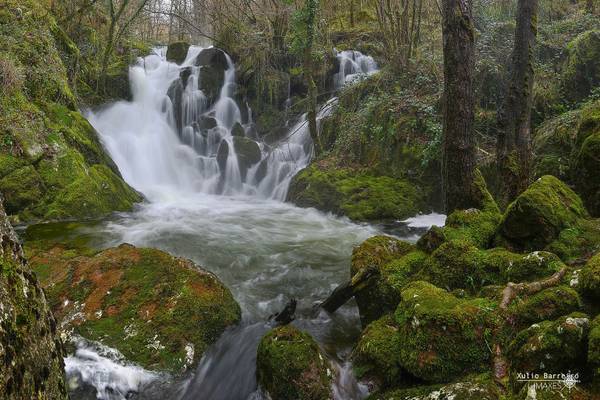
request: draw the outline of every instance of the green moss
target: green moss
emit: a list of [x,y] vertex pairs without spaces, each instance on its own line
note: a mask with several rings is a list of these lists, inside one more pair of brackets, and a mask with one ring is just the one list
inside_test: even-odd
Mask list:
[[504,215],[499,230],[501,236],[516,248],[524,250],[539,250],[544,248],[558,237],[562,230],[576,225],[579,220],[589,216],[581,200],[569,187],[553,176],[544,176],[536,181],[509,206]]
[[166,59],[175,63],[180,64],[186,59],[190,45],[189,43],[185,42],[175,42],[170,44],[167,48]]
[[374,382],[377,382],[377,386],[382,388],[391,387],[401,384],[406,377],[400,362],[401,343],[396,324],[392,315],[387,315],[369,324],[363,332],[356,346],[352,355],[354,368],[357,378]]
[[562,230],[556,240],[547,246],[546,250],[555,253],[566,263],[580,262],[589,258],[600,250],[600,220],[580,220],[575,226]]
[[576,102],[586,98],[592,89],[600,83],[600,68],[597,61],[600,57],[600,31],[596,30],[592,30],[581,34],[567,45],[567,59],[563,68],[562,79],[562,88],[566,98],[572,102]]
[[600,178],[598,172],[600,169],[600,128],[597,132],[587,137],[584,141],[577,157],[576,166],[577,178],[576,176],[577,187],[581,193],[586,205],[592,214],[597,216],[600,215]]
[[509,267],[504,272],[506,281],[511,282],[533,281],[548,277],[565,266],[564,265],[559,258],[559,257],[551,253],[542,251],[536,251],[518,258],[513,261]]
[[584,296],[596,299],[600,299],[600,252],[589,260],[579,274],[579,289]]
[[508,356],[511,361],[510,379],[512,386],[518,391],[524,384],[517,381],[517,373],[527,372],[532,373],[565,373],[565,371],[578,372],[583,378],[586,361],[586,355],[589,327],[589,319],[587,315],[579,313],[575,313],[550,321],[545,321],[534,325],[520,332],[510,345],[508,349]]
[[323,211],[328,211],[338,214],[346,215],[356,221],[403,219],[416,214],[423,206],[423,197],[416,187],[404,180],[396,179],[386,176],[374,176],[362,173],[356,173],[346,169],[324,169],[314,165],[300,172],[293,180],[287,199],[302,207],[314,207]]
[[[240,309],[227,288],[213,275],[199,268],[190,261],[173,257],[166,253],[152,249],[139,249],[129,245],[124,245],[95,254],[83,255],[79,248],[69,249],[59,245],[46,250],[34,252],[31,259],[32,266],[45,288],[50,303],[57,317],[64,321],[68,330],[73,330],[87,339],[96,340],[108,346],[118,349],[126,358],[147,368],[179,372],[199,360],[206,349],[217,340],[227,327],[237,323],[240,319]],[[191,348],[193,352],[190,360],[188,352]]]
[[[368,288],[361,291],[355,296],[361,318],[363,327],[387,313],[393,312],[400,300],[399,292],[390,283],[386,278],[392,274],[387,268],[386,264],[409,253],[414,249],[413,245],[388,236],[376,236],[368,239],[360,245],[354,248],[352,255],[351,274],[353,276],[360,271],[366,268],[375,268],[379,273],[375,280]],[[391,268],[394,270],[400,270],[403,268]]]
[[470,371],[477,371],[486,367],[490,357],[490,352],[486,343],[495,323],[491,315],[496,303],[483,299],[463,300],[455,297],[444,290],[422,281],[417,281],[406,286],[402,292],[402,299],[395,313],[400,341],[400,356],[401,364],[410,374],[427,382],[446,382],[457,378]]
[[481,211],[474,208],[469,210],[461,210],[453,212],[447,219],[446,225],[443,229],[446,239],[451,240],[456,239],[469,241],[474,245],[480,248],[488,248],[494,237],[502,217],[498,210],[486,211]]
[[510,305],[509,310],[514,327],[522,329],[532,324],[546,320],[552,320],[564,315],[574,312],[581,309],[581,302],[576,291],[568,286],[561,285],[556,287],[546,289],[531,296],[524,299],[517,299]]
[[366,399],[371,400],[468,400],[498,400],[500,397],[500,392],[496,384],[488,378],[483,381],[472,380],[463,381],[446,385],[436,385],[420,386],[393,390],[386,392],[373,394]]
[[331,397],[331,368],[325,358],[321,353],[317,344],[307,333],[302,332],[289,324],[272,330],[261,340],[257,352],[257,376],[259,385],[268,392],[272,400],[319,400]]
[[43,185],[35,169],[31,166],[26,166],[12,172],[0,180],[0,191],[4,196],[5,206],[8,213],[13,214],[21,210],[26,209],[39,200],[42,194],[43,189]]
[[94,165],[88,170],[87,174],[74,181],[58,194],[52,203],[48,204],[48,210],[44,217],[48,219],[83,218],[102,216],[113,211],[126,211],[131,209],[134,203],[140,201],[140,196],[134,192],[110,169],[104,165]]
[[593,383],[595,388],[600,388],[600,316],[598,316],[591,322],[588,343],[588,352],[587,359],[592,369]]

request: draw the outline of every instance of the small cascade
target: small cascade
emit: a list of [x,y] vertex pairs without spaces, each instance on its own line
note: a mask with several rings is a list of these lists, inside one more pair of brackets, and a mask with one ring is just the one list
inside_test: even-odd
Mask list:
[[358,51],[352,50],[347,50],[345,51],[337,52],[336,56],[340,65],[339,70],[334,77],[334,85],[335,89],[339,89],[346,85],[357,81],[371,75],[379,70],[378,66],[373,57],[365,55]]
[[[89,120],[98,131],[105,146],[120,169],[127,182],[151,199],[163,199],[177,194],[196,193],[258,196],[265,199],[284,200],[292,177],[300,170],[307,166],[312,155],[312,143],[305,116],[289,124],[287,136],[276,144],[266,145],[253,129],[252,110],[237,97],[236,68],[228,54],[214,47],[203,48],[192,45],[185,61],[180,65],[166,61],[165,49],[156,49],[154,54],[141,59],[130,70],[130,79],[133,96],[133,102],[118,102],[103,110],[89,115]],[[355,51],[338,52],[340,70],[333,78],[336,89],[376,71],[377,65],[372,58]],[[337,101],[334,97],[322,107],[318,114],[319,120],[331,113]]]

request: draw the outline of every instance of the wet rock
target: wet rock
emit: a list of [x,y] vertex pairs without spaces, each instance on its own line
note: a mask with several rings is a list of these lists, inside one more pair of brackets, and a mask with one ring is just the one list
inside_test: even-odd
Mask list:
[[0,399],[15,400],[39,398],[50,399],[68,399],[64,376],[64,366],[63,361],[64,349],[56,327],[56,322],[49,308],[42,290],[35,276],[25,261],[21,247],[4,211],[0,197]]
[[259,385],[267,392],[273,400],[319,400],[332,398],[331,387],[333,371],[329,363],[312,337],[306,333],[300,331],[292,325],[286,325],[272,330],[260,342],[257,353],[257,376]]
[[206,116],[201,116],[198,121],[198,129],[201,130],[209,130],[214,128],[217,126],[217,122],[215,118],[214,117]]
[[587,315],[580,313],[573,313],[551,321],[545,321],[535,324],[520,332],[510,345],[508,352],[511,363],[510,378],[512,387],[519,390],[524,384],[517,381],[517,374],[524,371],[537,374],[552,373],[578,373],[582,378],[586,362],[586,354],[590,321]]
[[186,42],[180,41],[181,42],[176,42],[169,44],[167,48],[166,59],[175,63],[180,64],[186,59],[190,45],[190,44]]
[[59,320],[65,336],[74,333],[118,350],[129,360],[137,363],[147,369],[168,371],[177,373],[198,362],[207,348],[219,338],[226,328],[240,322],[240,309],[227,288],[212,274],[195,265],[192,261],[175,257],[156,249],[138,248],[126,244],[99,252],[90,249],[69,247],[60,245],[35,251],[36,243],[29,243],[29,250],[36,255],[30,260],[34,271],[40,276],[52,309]]
[[228,68],[228,64],[226,56],[224,52],[217,48],[212,47],[207,49],[202,50],[194,62],[195,65],[201,67],[200,76],[199,87],[204,93],[210,104],[214,103],[218,98],[224,82],[225,72]]
[[227,166],[227,160],[229,156],[229,145],[227,141],[225,140],[221,140],[221,141],[218,148],[217,155],[217,160],[219,168],[221,172],[221,173],[225,173]]
[[231,132],[232,136],[237,137],[245,137],[245,130],[243,126],[238,122],[236,122],[232,128]]
[[260,162],[262,157],[261,151],[259,145],[254,141],[245,137],[233,136],[233,143],[235,151],[237,156],[239,169],[243,180],[245,180],[248,170],[253,166]]
[[508,245],[521,250],[541,250],[557,238],[563,229],[576,226],[579,220],[589,216],[579,196],[565,184],[553,176],[544,176],[535,182],[510,205],[506,211],[499,228],[500,244],[504,238]]

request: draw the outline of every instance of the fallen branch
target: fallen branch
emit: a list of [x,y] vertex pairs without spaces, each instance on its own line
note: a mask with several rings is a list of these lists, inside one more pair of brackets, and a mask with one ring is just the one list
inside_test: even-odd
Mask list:
[[338,286],[327,299],[320,304],[321,308],[330,313],[334,312],[358,293],[368,287],[373,283],[373,278],[379,274],[379,271],[373,267],[366,267],[357,272],[350,280],[345,283]]
[[[550,287],[558,285],[566,274],[567,268],[563,268],[548,278],[538,281],[526,283],[520,283],[516,284],[511,282],[503,289],[501,302],[499,308],[502,313],[506,313],[510,305],[515,298],[520,295],[532,295]],[[492,366],[494,379],[499,385],[508,374],[508,368],[509,364],[503,352],[500,343],[495,343],[493,351]],[[505,324],[511,324],[510,316],[506,314],[505,319]]]

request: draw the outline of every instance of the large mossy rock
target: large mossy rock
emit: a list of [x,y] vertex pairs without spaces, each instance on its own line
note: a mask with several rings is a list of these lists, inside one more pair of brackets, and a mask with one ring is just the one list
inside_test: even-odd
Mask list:
[[266,391],[272,400],[320,400],[332,398],[332,392],[331,388],[333,372],[327,360],[312,337],[306,333],[300,331],[292,325],[288,325],[275,328],[262,338],[257,351],[257,374],[258,382],[262,389]]
[[190,44],[186,42],[180,41],[181,42],[176,42],[169,44],[167,48],[166,57],[167,61],[171,61],[181,65],[185,60],[187,56]]
[[528,372],[532,374],[557,373],[564,373],[568,372],[579,373],[580,378],[585,375],[588,339],[590,324],[588,316],[580,313],[574,313],[551,321],[545,321],[532,325],[519,333],[509,346],[508,357],[511,361],[510,378],[513,388],[518,390],[524,384],[517,381],[517,373]]
[[410,377],[403,368],[400,361],[401,345],[401,340],[398,334],[398,328],[393,316],[390,314],[370,323],[363,332],[353,352],[352,356],[355,374],[357,378],[364,382],[366,381],[381,389],[397,386]]
[[348,169],[331,168],[314,164],[302,171],[293,178],[286,200],[302,207],[310,207],[340,215],[345,215],[356,221],[383,220],[400,220],[414,215],[425,208],[423,195],[418,188],[406,180],[393,178],[388,176],[375,176],[364,173],[357,173]]
[[0,14],[0,41],[4,44],[0,62],[3,89],[0,93],[0,190],[6,198],[7,212],[22,221],[70,218],[93,218],[103,216],[113,211],[129,211],[142,198],[123,181],[117,168],[106,154],[93,128],[77,110],[75,97],[69,86],[67,71],[58,49],[68,41],[48,12],[37,1],[16,2],[10,1]]
[[588,363],[591,368],[593,382],[593,386],[596,390],[600,390],[600,314],[591,322],[588,343],[588,352],[587,359]]
[[56,322],[47,304],[45,296],[36,278],[25,261],[21,247],[0,202],[0,398],[8,400],[34,399],[68,399],[64,376],[63,347],[57,328]]
[[586,98],[594,88],[600,85],[600,44],[600,30],[593,30],[585,32],[580,35],[567,45],[567,59],[563,69],[562,78],[562,89],[568,101],[577,102]]
[[175,257],[156,249],[138,248],[126,244],[99,252],[61,245],[47,246],[41,242],[32,242],[28,251],[31,255],[31,265],[45,288],[52,309],[61,323],[66,334],[74,333],[91,340],[95,340],[118,350],[129,360],[135,362],[148,369],[180,372],[200,359],[205,350],[216,341],[226,328],[240,321],[240,309],[227,288],[212,274],[202,269],[189,260]]
[[394,311],[400,299],[399,293],[385,278],[386,273],[384,269],[387,264],[395,259],[401,258],[413,250],[414,246],[406,242],[384,235],[371,237],[353,249],[351,268],[351,275],[353,276],[363,270],[369,268],[377,270],[379,277],[373,285],[366,290],[362,290],[355,296],[361,318],[361,323],[365,326],[383,315]]
[[501,400],[501,393],[497,385],[490,379],[477,379],[477,376],[475,380],[442,385],[419,386],[410,388],[391,390],[387,392],[380,393],[376,393],[368,397],[368,400]]
[[461,376],[470,371],[477,371],[486,367],[490,359],[490,353],[486,340],[492,332],[495,322],[492,314],[495,304],[489,300],[481,299],[466,300],[457,298],[451,294],[424,281],[417,281],[404,288],[401,301],[394,315],[400,339],[399,356],[402,367],[413,376],[431,383],[448,382]]
[[579,274],[579,289],[583,295],[592,299],[600,300],[600,252],[588,260],[588,261]]
[[499,235],[507,241],[510,246],[520,250],[538,250],[542,249],[559,237],[560,232],[564,229],[576,226],[581,219],[587,218],[588,214],[581,199],[565,184],[553,176],[545,176],[538,179],[507,208],[499,228]]
[[575,180],[577,188],[580,192],[583,199],[591,214],[595,216],[600,216],[600,126],[595,132],[587,137],[583,142],[576,160],[575,170],[576,174]]

